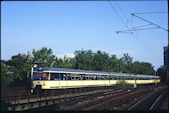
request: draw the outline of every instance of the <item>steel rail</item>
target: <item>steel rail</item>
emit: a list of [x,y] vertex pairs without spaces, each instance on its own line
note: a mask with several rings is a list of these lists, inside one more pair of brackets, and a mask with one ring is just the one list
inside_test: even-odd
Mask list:
[[141,90],[137,90],[128,94],[121,96],[120,94],[118,97],[110,99],[101,103],[94,105],[84,109],[82,110],[91,110],[102,106],[103,105],[112,101],[116,101],[120,99],[125,98],[127,96],[139,93],[145,91],[145,89]]
[[167,91],[165,92],[159,96],[149,109],[149,111],[151,111],[159,100],[160,100],[162,96],[166,93],[167,93]]
[[135,106],[139,104],[146,99],[152,95],[158,92],[159,90],[156,91],[148,95],[140,100],[129,108],[128,107],[127,111],[132,110]]
[[91,104],[95,103],[104,99],[107,99],[114,96],[118,96],[119,95],[118,92],[120,92],[120,94],[124,94],[128,92],[128,91],[121,92],[124,90],[116,90],[118,91],[113,91],[113,92],[106,94],[105,92],[104,94],[97,97],[89,101],[86,101],[80,104],[75,105],[73,106],[67,107],[64,109],[62,110],[75,110],[88,105]]

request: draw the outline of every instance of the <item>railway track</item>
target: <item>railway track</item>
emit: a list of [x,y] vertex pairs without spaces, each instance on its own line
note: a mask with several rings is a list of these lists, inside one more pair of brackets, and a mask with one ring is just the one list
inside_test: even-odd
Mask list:
[[[140,89],[136,89],[132,91],[125,91],[117,93],[114,93],[109,95],[103,96],[99,98],[95,98],[89,101],[81,103],[82,104],[78,104],[73,106],[67,107],[61,110],[126,110],[126,108],[130,106],[134,102],[131,100],[135,100],[135,102],[139,100],[141,98],[142,98],[148,94],[150,93],[148,92],[154,93],[159,91],[161,88],[160,86],[159,88],[151,87],[147,87],[149,88]],[[155,88],[155,92],[154,92],[154,88]],[[129,100],[130,102],[128,105]]]
[[[66,104],[73,102],[75,100],[76,100],[76,104],[81,99],[89,97],[92,95],[101,95],[102,93],[111,91],[114,89],[110,89],[113,87],[100,87],[96,88],[91,88],[75,89],[71,91],[72,90],[59,90],[54,93],[51,96],[49,91],[48,90],[49,95],[42,95],[44,94],[38,95],[23,95],[15,96],[5,97],[1,98],[1,104],[7,105],[5,109],[8,110],[20,111],[24,110],[33,109],[41,109],[43,108],[48,109],[53,105],[57,106],[62,106],[62,103],[64,106],[64,102]],[[98,90],[93,90],[93,89],[97,89]],[[61,107],[57,107],[59,108]]]
[[[93,102],[97,102],[97,100],[99,100],[103,98],[103,97],[107,97],[106,98],[111,95],[115,93],[118,93],[124,91],[122,90],[116,90],[118,91],[114,91],[98,94],[100,95],[95,95],[88,97],[82,99],[82,101],[77,100],[74,101],[75,102],[71,102],[71,106],[66,106],[63,108],[59,110],[75,110],[76,108],[83,107],[86,105],[91,103],[91,100]],[[77,105],[76,101],[79,103]],[[76,109],[79,110],[81,109]]]
[[139,100],[139,101],[135,103],[127,109],[128,111],[131,110],[149,110],[149,111],[153,110],[157,110],[158,107],[160,103],[160,99],[166,94],[167,94],[168,90],[164,89],[160,89],[162,90],[158,90],[150,93],[143,98]]
[[[69,90],[61,92],[53,97],[52,96],[44,97],[36,97],[38,96],[36,95],[24,95],[19,97],[22,101],[23,98],[27,99],[30,98],[30,99],[31,100],[27,100],[23,103],[17,102],[19,103],[13,102],[12,106],[8,108],[18,111],[17,110],[21,111],[22,110],[73,110],[139,110],[154,110],[157,106],[159,102],[159,100],[164,96],[162,95],[166,95],[166,92],[162,94],[162,92],[166,90],[166,88],[161,86],[148,86],[150,87],[143,88],[139,88],[127,90],[119,90],[115,91],[112,89],[105,89],[103,88],[99,90],[95,91],[88,90],[89,91],[85,90],[77,89],[72,92],[73,94],[69,93]],[[143,106],[145,102],[146,103],[150,103],[149,102],[151,99],[150,105],[145,105],[150,107],[146,108],[142,107],[139,108],[138,106]],[[36,98],[38,99],[34,102],[31,99]],[[11,102],[14,101],[11,96]],[[19,98],[15,97],[15,99]],[[149,99],[147,98],[152,97]],[[8,100],[10,100],[9,97]],[[143,105],[140,104],[142,103]]]

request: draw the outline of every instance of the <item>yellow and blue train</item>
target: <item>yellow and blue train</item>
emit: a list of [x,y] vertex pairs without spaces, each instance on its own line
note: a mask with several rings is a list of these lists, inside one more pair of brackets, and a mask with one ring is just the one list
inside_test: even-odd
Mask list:
[[39,68],[35,68],[33,69],[32,78],[32,87],[33,89],[37,88],[44,89],[58,89],[71,88],[88,87],[107,86],[114,85],[119,81],[117,80],[122,79],[126,81],[127,83],[132,84],[150,84],[154,83],[156,84],[160,82],[160,77],[156,75],[152,75],[132,74],[125,73],[109,72],[97,71],[83,70],[73,69],[57,68],[45,67],[41,67]]

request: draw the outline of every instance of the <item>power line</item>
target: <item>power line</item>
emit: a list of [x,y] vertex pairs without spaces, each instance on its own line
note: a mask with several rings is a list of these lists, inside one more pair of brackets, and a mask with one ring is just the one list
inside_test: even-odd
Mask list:
[[138,35],[137,37],[133,34],[131,34],[142,46],[154,56],[154,58],[158,58],[156,56],[158,55],[155,55],[151,50],[150,52],[150,48],[146,48],[148,47],[144,45],[138,38]]
[[[143,44],[144,42],[146,46],[147,45],[146,47],[150,49],[154,55],[160,59],[159,55],[155,52],[157,51],[153,51],[153,50],[149,45],[147,42],[147,41],[142,40]],[[139,36],[138,35],[138,34],[137,32],[137,37],[138,37],[141,37],[142,38],[140,35],[139,33]]]
[[[141,41],[139,41],[137,37],[135,37],[135,35],[133,34],[133,32],[128,32],[129,30],[127,32],[123,32],[123,33],[130,33],[133,37],[136,38],[136,40],[148,51],[154,56],[151,51]],[[120,19],[124,25],[124,26],[128,28],[128,25],[123,20],[120,16],[117,11],[116,11],[115,8],[112,6],[111,2],[108,0],[108,1],[110,5],[116,14]],[[152,29],[152,28],[147,28],[147,29]],[[128,20],[126,16],[126,19]],[[150,24],[153,24],[153,23],[150,23]],[[144,30],[142,29],[142,30]],[[156,28],[157,28],[157,27]],[[153,29],[154,29],[154,28]],[[133,31],[133,30],[132,31]],[[135,30],[136,31],[136,30]],[[156,58],[156,57],[155,58]]]
[[127,22],[127,24],[129,20],[127,18],[120,6],[117,2],[116,0],[115,1],[116,6],[117,5],[120,10],[122,14],[125,18]]
[[128,25],[126,24],[125,23],[118,13],[113,6],[109,0],[107,0],[111,7],[114,11],[116,14],[120,19],[124,25],[128,28]]

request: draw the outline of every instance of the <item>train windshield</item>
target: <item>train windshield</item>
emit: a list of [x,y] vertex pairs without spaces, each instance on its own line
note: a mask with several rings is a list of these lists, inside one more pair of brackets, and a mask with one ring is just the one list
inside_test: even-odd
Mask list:
[[33,75],[33,80],[48,80],[49,76],[49,73],[38,72],[34,72]]

